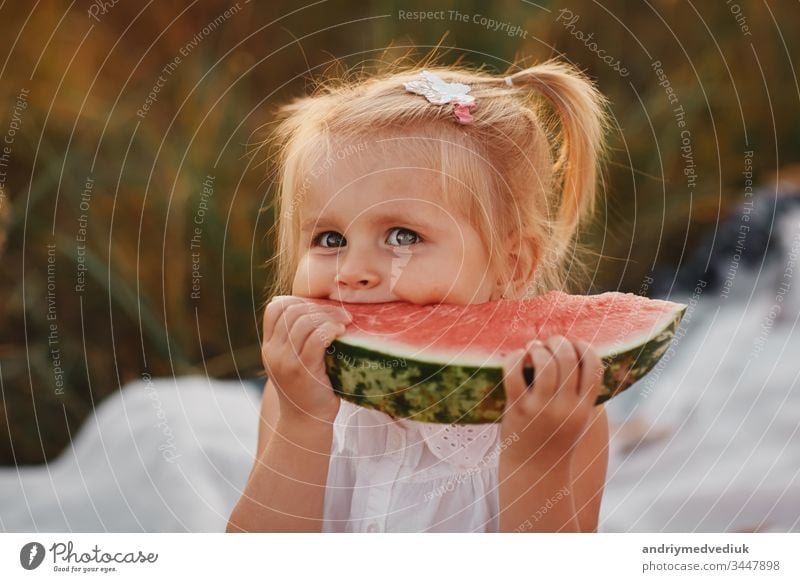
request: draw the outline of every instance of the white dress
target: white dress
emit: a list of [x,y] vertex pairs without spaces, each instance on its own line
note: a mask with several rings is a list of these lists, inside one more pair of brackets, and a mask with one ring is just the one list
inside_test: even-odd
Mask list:
[[501,449],[499,424],[451,425],[419,422],[405,419],[396,419],[384,413],[342,400],[335,422],[324,504],[323,532],[497,532],[499,527],[498,465]]

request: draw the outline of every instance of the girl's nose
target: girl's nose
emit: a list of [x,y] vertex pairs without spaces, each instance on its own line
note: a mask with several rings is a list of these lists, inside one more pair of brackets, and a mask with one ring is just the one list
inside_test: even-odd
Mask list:
[[353,249],[348,249],[343,259],[340,260],[337,271],[336,280],[337,285],[358,289],[368,289],[374,287],[380,283],[380,275],[374,262],[367,256],[363,253],[358,254],[353,252]]

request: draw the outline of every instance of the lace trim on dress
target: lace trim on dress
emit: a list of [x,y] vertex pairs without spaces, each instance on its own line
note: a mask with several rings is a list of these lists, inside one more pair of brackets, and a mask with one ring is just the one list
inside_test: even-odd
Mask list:
[[432,453],[438,458],[461,468],[473,467],[479,464],[484,458],[486,454],[496,443],[499,428],[498,424],[460,425],[416,422]]
[[[460,469],[476,467],[483,461],[490,449],[498,447],[499,423],[461,425],[421,422],[403,418],[394,418],[376,410],[364,408],[342,399],[335,423],[334,438],[334,450],[341,452],[344,448],[348,429],[359,425],[359,419],[370,417],[370,421],[363,421],[367,426],[361,426],[359,432],[362,433],[366,429],[379,426],[382,418],[396,423],[411,431],[419,433],[429,450],[435,457]],[[382,449],[373,438],[362,434],[360,438],[359,454],[364,455],[367,442]],[[487,464],[492,464],[498,460],[493,459]]]

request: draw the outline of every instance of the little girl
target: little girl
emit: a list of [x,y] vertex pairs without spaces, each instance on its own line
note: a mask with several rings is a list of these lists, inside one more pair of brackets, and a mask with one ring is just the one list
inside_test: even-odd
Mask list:
[[[596,531],[607,465],[608,425],[603,406],[594,406],[603,373],[601,360],[588,344],[556,336],[504,356],[507,407],[499,424],[443,425],[393,417],[339,399],[326,376],[323,355],[333,338],[343,334],[350,319],[345,309],[313,303],[306,298],[322,298],[347,303],[409,302],[417,304],[467,304],[532,296],[563,287],[576,259],[569,253],[580,222],[593,213],[605,128],[605,101],[587,78],[566,63],[553,60],[501,77],[460,67],[396,69],[373,77],[328,83],[313,95],[284,106],[276,134],[280,154],[279,245],[277,286],[264,314],[262,356],[267,376],[255,463],[242,496],[229,519],[228,531],[421,532]],[[521,371],[526,362],[536,368],[535,381],[529,388]]]

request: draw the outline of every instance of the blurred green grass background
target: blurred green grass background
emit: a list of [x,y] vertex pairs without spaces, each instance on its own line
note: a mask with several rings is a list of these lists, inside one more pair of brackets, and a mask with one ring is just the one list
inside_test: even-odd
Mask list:
[[[54,2],[5,2],[0,9],[0,135],[15,127],[0,202],[0,385],[2,392],[0,463],[37,463],[57,456],[100,401],[128,381],[150,375],[202,374],[222,379],[260,375],[259,314],[272,271],[265,261],[272,255],[269,165],[256,166],[245,153],[255,129],[269,122],[273,107],[306,90],[310,81],[337,60],[348,66],[380,58],[391,43],[393,56],[418,46],[420,56],[438,44],[450,48],[442,60],[485,64],[501,73],[513,62],[529,64],[561,53],[591,76],[610,99],[616,127],[603,211],[586,238],[600,254],[594,290],[636,291],[654,267],[677,267],[699,238],[742,201],[744,150],[754,150],[753,167],[757,181],[773,180],[777,170],[800,157],[797,75],[790,58],[800,54],[798,2],[687,3],[679,0],[576,2],[474,1],[258,2],[207,0],[187,3],[142,3]],[[651,63],[659,59],[686,113],[698,176],[696,188],[687,190],[676,120]],[[625,78],[608,66],[576,31],[586,33],[630,72]],[[420,21],[400,17],[399,11],[445,10],[445,20]],[[521,28],[512,36],[474,22],[475,14]],[[163,80],[150,109],[138,115],[162,75]],[[200,210],[203,219],[197,249],[190,245]],[[200,273],[198,297],[192,298],[193,273]],[[213,193],[202,192],[207,176],[213,176]],[[562,8],[580,17],[569,27]],[[167,75],[163,68],[178,56],[181,62]],[[89,196],[82,197],[88,179],[94,184]],[[457,9],[468,21],[449,17]],[[55,248],[48,264],[48,244]]]

